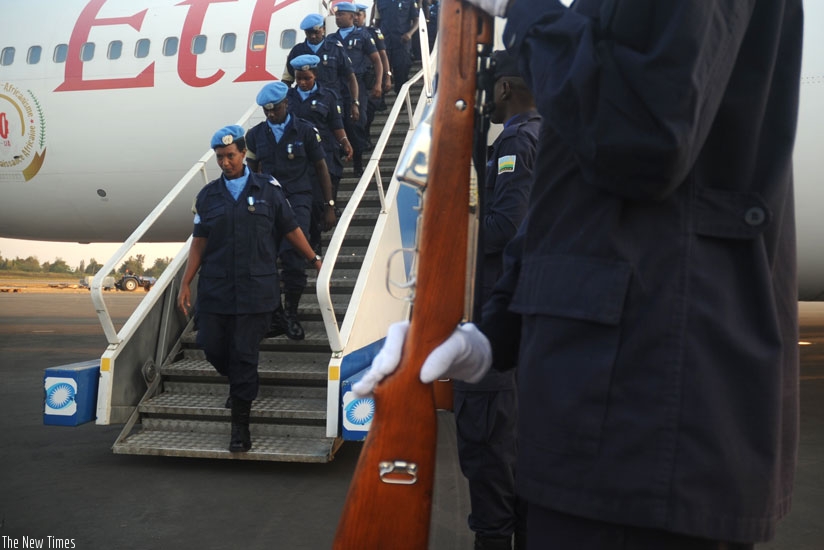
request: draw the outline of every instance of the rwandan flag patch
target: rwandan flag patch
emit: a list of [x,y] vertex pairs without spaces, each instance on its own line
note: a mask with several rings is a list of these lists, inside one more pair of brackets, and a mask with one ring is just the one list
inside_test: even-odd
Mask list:
[[498,175],[506,172],[513,172],[515,168],[516,160],[516,155],[509,155],[498,158]]

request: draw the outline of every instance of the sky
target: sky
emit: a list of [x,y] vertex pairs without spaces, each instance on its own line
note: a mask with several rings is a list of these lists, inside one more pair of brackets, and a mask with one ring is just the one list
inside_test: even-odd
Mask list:
[[[98,263],[104,264],[117,250],[122,243],[96,243],[88,244],[23,240],[0,238],[0,255],[4,258],[26,258],[30,256],[36,256],[41,264],[45,262],[54,262],[56,258],[61,258],[71,267],[77,269],[82,259],[87,266],[90,259],[94,258]],[[125,257],[145,254],[144,268],[150,268],[156,258],[175,257],[184,243],[167,243],[145,244],[139,243]]]

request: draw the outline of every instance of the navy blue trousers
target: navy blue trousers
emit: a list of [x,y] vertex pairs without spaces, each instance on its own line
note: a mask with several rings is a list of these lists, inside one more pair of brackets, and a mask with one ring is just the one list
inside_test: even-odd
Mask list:
[[[281,263],[281,274],[280,279],[285,293],[302,293],[307,281],[306,273],[307,259],[304,254],[294,249],[287,240],[283,239],[280,247],[279,256]],[[310,230],[312,211],[313,196],[311,191],[303,193],[297,193],[287,197],[297,222],[308,241],[310,237]]]
[[246,401],[253,401],[258,395],[259,385],[258,366],[260,342],[269,328],[271,321],[271,312],[248,314],[236,314],[230,315],[202,312],[198,313],[197,345],[205,352],[207,360],[212,364],[218,373],[228,378],[230,386],[230,395],[234,398]]

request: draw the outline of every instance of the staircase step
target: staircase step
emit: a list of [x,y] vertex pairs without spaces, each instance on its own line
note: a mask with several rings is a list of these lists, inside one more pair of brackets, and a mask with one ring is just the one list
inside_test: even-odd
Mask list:
[[113,446],[113,451],[118,454],[195,457],[240,460],[253,460],[291,462],[329,462],[340,444],[340,439],[324,437],[318,429],[311,428],[318,436],[303,435],[308,429],[302,426],[290,426],[288,431],[281,427],[252,423],[250,427],[253,447],[250,451],[243,453],[230,453],[227,448],[231,428],[229,421],[185,421],[145,418],[141,428]]
[[[329,353],[298,353],[270,352],[260,352],[258,371],[262,383],[273,381],[314,381],[325,382],[327,378],[327,370],[329,358]],[[204,353],[200,350],[187,350],[184,359],[165,366],[160,369],[161,374],[172,379],[180,378],[211,379],[225,380],[205,358]]]
[[[231,410],[224,407],[228,392],[228,385],[211,384],[214,393],[179,393],[166,391],[146,401],[139,406],[139,411],[143,414],[151,414],[171,416],[207,417],[211,418],[220,417],[231,418]],[[261,395],[254,401],[251,413],[251,419],[284,420],[305,424],[325,420],[326,414],[325,388],[321,388],[323,394],[323,398],[310,398],[299,396],[289,397],[264,395],[265,386],[261,386]]]

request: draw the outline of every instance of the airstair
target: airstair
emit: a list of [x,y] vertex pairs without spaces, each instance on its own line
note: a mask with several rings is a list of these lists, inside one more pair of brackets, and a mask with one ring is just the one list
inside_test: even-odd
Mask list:
[[[281,335],[261,342],[259,369],[261,388],[251,412],[252,451],[245,453],[229,453],[230,409],[224,407],[229,388],[226,379],[218,375],[195,344],[196,333],[192,321],[176,310],[175,303],[191,238],[119,332],[114,332],[100,288],[101,277],[124,258],[146,229],[142,225],[101,270],[92,283],[92,296],[110,344],[102,358],[97,414],[97,424],[126,423],[113,448],[114,453],[276,461],[329,462],[344,439],[362,439],[368,426],[346,431],[341,397],[348,378],[369,364],[389,323],[407,316],[409,304],[387,293],[387,277],[402,282],[409,273],[408,265],[392,260],[395,251],[409,241],[409,220],[417,200],[405,195],[393,174],[398,157],[426,103],[421,72],[408,83],[398,96],[390,94],[387,111],[378,113],[372,127],[373,151],[365,153],[365,174],[359,178],[353,177],[351,165],[346,166],[337,199],[344,210],[337,228],[324,236],[324,267],[318,275],[308,268],[309,281],[298,312],[307,337],[301,341],[292,341]],[[198,186],[212,179],[205,171],[213,169],[214,160],[208,152],[172,192],[195,196]],[[248,128],[262,120],[254,105],[238,123]]]

